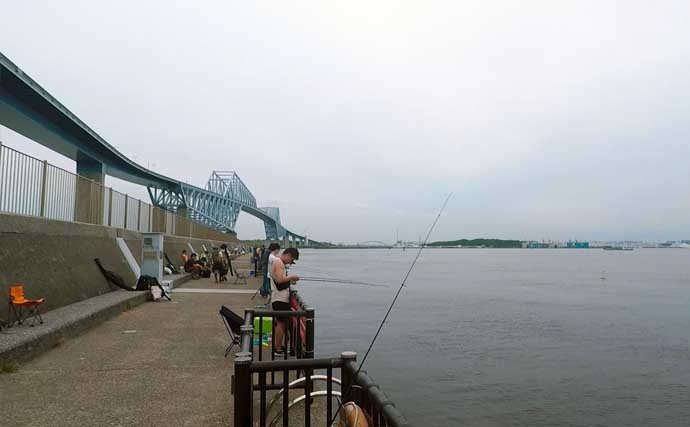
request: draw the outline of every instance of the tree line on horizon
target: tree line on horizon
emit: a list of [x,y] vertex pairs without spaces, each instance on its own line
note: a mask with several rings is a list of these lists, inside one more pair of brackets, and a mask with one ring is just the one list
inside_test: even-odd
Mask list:
[[523,243],[519,240],[488,239],[482,238],[478,238],[476,239],[465,239],[446,241],[438,241],[426,244],[431,247],[437,246],[468,246],[494,248],[521,248]]

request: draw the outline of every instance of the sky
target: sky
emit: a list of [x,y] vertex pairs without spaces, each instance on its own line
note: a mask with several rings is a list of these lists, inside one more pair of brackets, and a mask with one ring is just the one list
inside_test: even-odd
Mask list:
[[[345,2],[149,1],[32,1],[3,3],[0,50],[105,139],[134,160],[158,172],[203,187],[212,170],[236,170],[262,206],[278,206],[286,228],[317,240],[339,242],[386,241],[423,238],[448,192],[454,194],[430,240],[482,237],[523,239],[658,240],[690,238],[690,162],[690,1],[351,1]],[[72,163],[5,128],[0,128],[2,143],[74,170]],[[236,226],[240,238],[264,237],[262,222],[244,213]],[[107,183],[144,199],[144,189],[109,178]]]

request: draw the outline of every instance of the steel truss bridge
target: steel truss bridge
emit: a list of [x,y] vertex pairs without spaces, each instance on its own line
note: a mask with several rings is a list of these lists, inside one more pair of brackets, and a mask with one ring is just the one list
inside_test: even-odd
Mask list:
[[234,171],[214,171],[203,189],[154,172],[132,161],[113,147],[0,52],[0,124],[77,162],[77,174],[103,184],[105,174],[147,187],[152,203],[156,206],[185,216],[197,223],[228,233],[233,233],[241,210],[263,221],[267,240],[297,241],[304,244],[308,243],[306,238],[290,231],[281,224],[278,207],[258,207],[254,196]]

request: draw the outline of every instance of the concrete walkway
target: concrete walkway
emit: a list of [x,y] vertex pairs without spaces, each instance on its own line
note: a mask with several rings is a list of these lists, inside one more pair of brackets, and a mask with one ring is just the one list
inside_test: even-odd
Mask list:
[[[95,297],[50,311],[42,315],[44,323],[41,324],[33,319],[25,322],[21,325],[17,324],[10,328],[6,328],[0,331],[0,365],[15,362],[21,363],[31,359],[37,355],[52,348],[62,342],[65,338],[77,336],[101,322],[146,301],[146,292],[130,292],[119,290]],[[30,327],[32,320],[35,326]]]
[[[75,338],[67,339],[57,347],[20,366],[16,372],[0,375],[0,394],[5,409],[2,416],[3,425],[46,426],[231,426],[233,400],[230,391],[233,356],[222,357],[230,339],[217,312],[222,304],[241,314],[248,307],[264,302],[259,295],[252,301],[249,293],[181,293],[173,293],[173,302],[147,303],[122,313]],[[256,290],[260,279],[251,278],[248,285],[215,284],[211,278],[187,282],[181,288]]]

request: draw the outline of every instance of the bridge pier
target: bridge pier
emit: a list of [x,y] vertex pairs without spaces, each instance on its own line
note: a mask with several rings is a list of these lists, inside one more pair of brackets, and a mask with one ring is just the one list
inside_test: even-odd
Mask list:
[[76,173],[80,176],[76,177],[75,221],[93,224],[99,224],[103,223],[104,197],[105,165],[81,152],[78,152],[76,162]]

